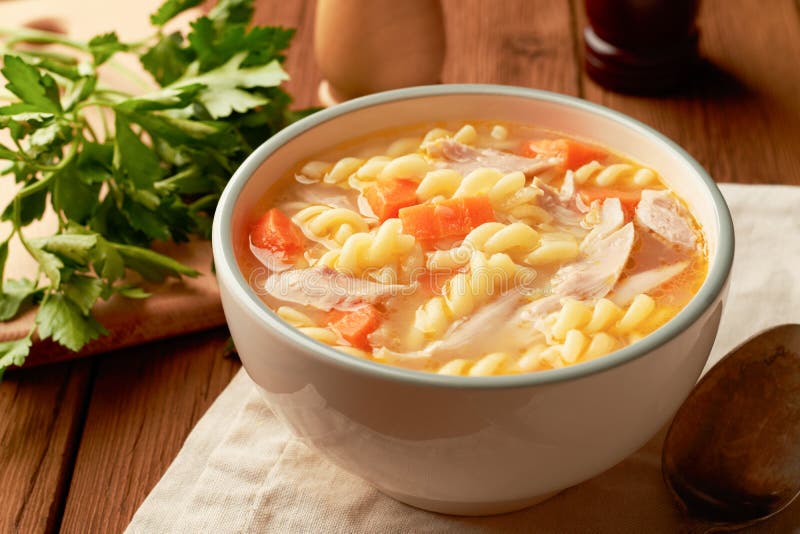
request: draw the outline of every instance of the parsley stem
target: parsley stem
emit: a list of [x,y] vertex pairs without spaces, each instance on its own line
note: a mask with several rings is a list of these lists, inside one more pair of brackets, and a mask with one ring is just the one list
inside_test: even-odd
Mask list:
[[59,33],[30,29],[6,28],[0,27],[0,36],[9,36],[6,45],[11,48],[14,44],[22,42],[28,43],[47,44],[59,44],[82,51],[88,51],[88,46],[84,43],[72,40]]
[[92,100],[87,100],[80,103],[75,107],[75,111],[79,111],[87,107],[112,108],[115,104],[114,102],[103,100],[94,99]]
[[77,65],[78,62],[75,57],[60,53],[47,50],[31,49],[14,49],[4,45],[0,45],[0,53],[22,56],[37,61],[43,59],[51,59],[69,65]]
[[203,196],[189,205],[189,210],[194,213],[196,213],[203,210],[214,206],[219,198],[219,194],[214,193]]
[[111,95],[118,96],[124,98],[132,98],[135,96],[128,92],[122,91],[117,89],[106,87],[100,87],[95,90],[95,94],[100,95]]
[[15,198],[15,202],[19,199],[29,196],[47,188],[55,176],[55,173],[47,172],[42,178],[18,191]]
[[23,188],[15,197],[13,201],[13,220],[15,231],[24,247],[31,257],[36,258],[36,255],[32,247],[23,234],[21,227],[21,200],[25,195],[20,194],[27,188]]

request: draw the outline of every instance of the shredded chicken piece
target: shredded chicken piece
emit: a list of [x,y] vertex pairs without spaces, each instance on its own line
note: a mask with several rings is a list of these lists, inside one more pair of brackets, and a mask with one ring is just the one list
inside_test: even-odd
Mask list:
[[589,299],[602,298],[612,290],[619,278],[631,252],[635,235],[632,222],[626,225],[605,237],[596,241],[585,251],[586,255],[582,260],[565,266],[558,270],[552,280],[554,293],[563,296],[570,296],[581,299]]
[[376,303],[394,295],[409,294],[416,288],[416,284],[403,285],[399,284],[388,285],[353,277],[324,266],[305,269],[295,269],[273,274],[266,279],[263,289],[276,299],[326,311],[333,309],[345,310],[357,308],[365,303]]
[[636,222],[640,224],[667,241],[685,248],[693,248],[697,242],[697,237],[690,221],[690,217],[686,208],[678,202],[676,198],[667,190],[644,190],[635,212]]
[[450,139],[441,139],[427,144],[425,148],[430,157],[443,160],[439,163],[440,167],[453,169],[464,175],[478,168],[490,167],[505,173],[516,171],[522,171],[526,176],[530,177],[561,164],[563,159],[552,157],[545,157],[529,158],[489,148],[474,148]]
[[612,301],[621,306],[627,306],[638,294],[647,293],[660,286],[666,283],[684,271],[688,266],[690,262],[685,261],[645,271],[629,276],[617,285],[611,297]]
[[296,188],[296,192],[293,196],[300,202],[310,205],[325,205],[337,208],[343,208],[358,212],[358,195],[356,191],[344,188],[331,184],[318,183],[311,187],[302,187]]
[[538,178],[534,178],[533,185],[541,190],[543,193],[540,198],[540,206],[553,215],[555,222],[565,227],[577,236],[582,237],[586,233],[581,224],[583,216],[575,200],[577,197],[574,193],[574,187],[571,192],[569,186],[560,190],[554,188]]
[[608,198],[603,201],[600,214],[600,221],[583,240],[580,247],[582,251],[587,251],[596,246],[597,242],[601,240],[620,228],[621,228],[624,222],[624,213],[622,209],[620,200],[617,198]]
[[[475,313],[453,324],[441,339],[433,342],[423,349],[409,352],[395,352],[384,348],[380,350],[380,357],[397,363],[402,362],[404,366],[413,368],[416,364],[420,365],[431,360],[438,360],[444,362],[452,358],[473,359],[497,349],[498,339],[514,339],[521,347],[532,344],[533,340],[520,336],[505,336],[503,333],[518,327],[519,321],[515,319],[525,298],[523,292],[518,288],[514,288],[478,309]],[[532,335],[539,336],[536,332],[529,330]]]

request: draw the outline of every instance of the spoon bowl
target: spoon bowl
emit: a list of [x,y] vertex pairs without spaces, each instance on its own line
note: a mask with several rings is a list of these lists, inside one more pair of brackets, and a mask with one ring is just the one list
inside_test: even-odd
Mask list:
[[665,482],[685,514],[708,525],[729,528],[743,527],[774,515],[789,505],[800,492],[800,325],[793,324],[772,328],[748,340],[725,357],[703,377],[676,414],[665,439],[662,456],[662,470]]

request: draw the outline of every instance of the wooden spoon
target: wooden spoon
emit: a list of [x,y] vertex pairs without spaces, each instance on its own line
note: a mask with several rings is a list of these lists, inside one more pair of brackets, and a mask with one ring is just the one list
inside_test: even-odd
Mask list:
[[662,472],[667,485],[685,514],[695,521],[692,526],[707,532],[740,528],[765,519],[785,509],[800,494],[800,324],[775,327],[749,340],[729,354],[707,373],[677,412],[666,437],[662,455]]

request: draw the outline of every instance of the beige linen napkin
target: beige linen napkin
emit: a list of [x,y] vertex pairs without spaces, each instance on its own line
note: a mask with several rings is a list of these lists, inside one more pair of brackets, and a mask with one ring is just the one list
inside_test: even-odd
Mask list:
[[[486,518],[461,518],[430,513],[406,506],[380,493],[359,479],[339,469],[294,439],[262,401],[249,378],[242,370],[195,427],[172,465],[139,509],[128,528],[128,533],[329,532],[353,533],[368,532],[676,532],[681,524],[660,476],[660,454],[663,432],[635,454],[608,471],[537,506],[520,512]],[[730,295],[710,363],[714,362],[745,338],[773,324],[800,321],[800,188],[781,186],[746,186],[725,184],[722,188],[732,210],[736,227],[737,247]],[[781,515],[754,528],[758,532],[800,532],[800,502]]]

